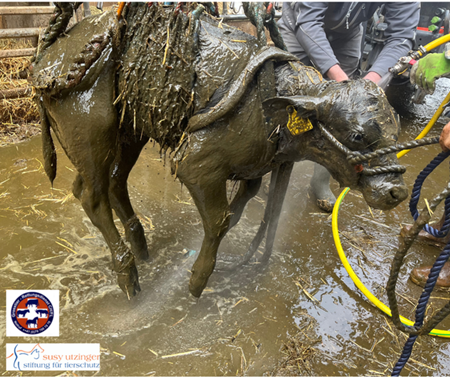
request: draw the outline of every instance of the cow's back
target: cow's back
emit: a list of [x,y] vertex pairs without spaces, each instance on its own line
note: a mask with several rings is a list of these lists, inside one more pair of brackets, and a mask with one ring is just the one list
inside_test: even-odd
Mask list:
[[121,44],[119,49],[123,55],[122,66],[119,72],[118,93],[122,100],[121,111],[125,111],[123,123],[127,127],[132,127],[157,141],[163,149],[170,148],[175,149],[187,126],[189,118],[198,113],[210,111],[210,108],[217,105],[226,93],[230,85],[238,76],[259,48],[255,38],[236,29],[224,25],[219,28],[218,23],[207,16],[196,18],[192,12],[188,14],[174,12],[172,7],[151,6],[141,3],[132,3],[126,13],[126,27],[121,36]]

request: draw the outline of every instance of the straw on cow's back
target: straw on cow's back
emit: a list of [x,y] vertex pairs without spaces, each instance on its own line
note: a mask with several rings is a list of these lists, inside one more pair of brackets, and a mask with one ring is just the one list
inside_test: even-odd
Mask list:
[[174,11],[174,7],[148,6],[142,3],[133,3],[127,7],[124,16],[127,24],[121,35],[120,51],[123,55],[122,66],[119,72],[118,95],[122,96],[121,116],[123,125],[131,126],[157,141],[163,149],[175,148],[187,126],[188,119],[195,114],[209,111],[221,101],[230,86],[236,79],[259,49],[257,38],[225,25],[216,27],[220,24],[207,15],[203,15],[200,20],[196,9],[187,14]]

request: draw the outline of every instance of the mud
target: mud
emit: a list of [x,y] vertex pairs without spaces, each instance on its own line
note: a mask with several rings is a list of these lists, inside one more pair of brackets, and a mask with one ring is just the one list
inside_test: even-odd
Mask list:
[[0,124],[0,147],[3,147],[7,145],[27,141],[32,137],[40,134],[41,130],[38,124]]
[[[189,195],[171,175],[160,159],[158,147],[147,146],[130,176],[130,197],[143,222],[149,247],[159,253],[154,263],[138,265],[143,291],[131,302],[117,289],[106,244],[68,190],[75,176],[73,167],[57,145],[60,162],[54,190],[50,188],[42,167],[40,138],[34,138],[28,142],[0,149],[0,272],[0,285],[5,289],[60,289],[61,323],[59,342],[99,342],[102,348],[100,375],[159,375],[272,374],[283,363],[288,339],[296,337],[316,355],[308,361],[304,374],[329,375],[388,374],[406,338],[393,329],[391,323],[358,292],[339,261],[331,235],[331,220],[327,214],[319,213],[307,198],[307,187],[313,168],[310,162],[296,164],[284,206],[273,257],[266,268],[252,264],[233,273],[221,272],[212,275],[208,287],[198,301],[190,296],[187,288],[192,264],[200,247],[203,233],[199,215]],[[351,191],[346,198],[339,215],[339,227],[349,260],[359,277],[376,296],[387,302],[384,290],[392,258],[398,244],[399,224],[411,221],[406,202],[390,212],[370,211],[358,193]],[[411,362],[404,371],[405,375],[450,375],[450,348],[447,339],[423,337],[416,344]],[[250,202],[242,220],[222,242],[218,267],[235,261],[242,256],[257,229],[263,210],[263,190]],[[401,313],[410,318],[421,290],[407,279],[410,270],[418,264],[430,263],[439,251],[435,246],[417,243],[412,248],[402,272],[399,286]],[[403,120],[400,141],[408,140],[418,134],[450,86],[440,87],[428,106],[419,106],[413,117]],[[410,188],[417,174],[438,152],[437,145],[413,150],[400,161],[408,168],[405,180]],[[443,164],[425,183],[423,197],[432,198],[448,182],[448,164]],[[448,294],[436,292],[430,310],[434,311],[448,300]],[[24,340],[17,338],[6,338],[4,330],[0,333],[1,347],[4,355],[6,343]],[[0,328],[5,329],[5,310],[0,312]],[[439,328],[450,329],[448,318]],[[0,298],[0,307],[6,306],[4,293]],[[42,343],[50,339],[37,337],[34,341]],[[332,189],[336,194],[340,191],[334,182]],[[0,367],[4,368],[5,360],[0,358]],[[440,212],[434,215],[435,220],[440,219]]]

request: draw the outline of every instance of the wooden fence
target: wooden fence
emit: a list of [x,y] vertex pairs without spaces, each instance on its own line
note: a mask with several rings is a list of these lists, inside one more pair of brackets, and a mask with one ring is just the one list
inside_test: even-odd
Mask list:
[[[51,15],[54,10],[54,6],[0,6],[0,16],[13,15]],[[34,27],[32,28],[20,28],[0,29],[0,39],[32,37],[39,36],[42,29]],[[9,89],[0,91],[0,99],[6,99],[21,98],[30,96],[32,92],[31,87],[23,87],[19,88]],[[30,56],[34,54],[36,48],[26,48],[24,49],[20,49],[0,50],[0,59],[5,58],[12,58]]]
[[[52,14],[55,8],[51,6],[35,6],[25,7],[9,6],[11,7],[4,6],[0,6],[0,16],[11,15],[39,15]],[[11,38],[18,38],[38,36],[41,30],[40,28],[19,28],[15,29],[0,29],[0,39]],[[0,58],[8,58],[28,56],[32,56],[35,50],[34,48],[27,48],[29,49],[5,50],[0,50]]]

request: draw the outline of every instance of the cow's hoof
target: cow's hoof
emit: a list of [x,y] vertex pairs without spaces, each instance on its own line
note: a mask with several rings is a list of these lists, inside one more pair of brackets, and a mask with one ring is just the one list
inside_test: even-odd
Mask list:
[[192,287],[190,283],[189,288],[189,290],[193,297],[194,296],[195,298],[199,298],[201,295],[204,289],[205,288]]
[[134,264],[126,269],[118,273],[117,276],[118,285],[127,296],[129,300],[133,297],[139,292],[141,291],[141,287],[140,289],[138,274],[136,266]]
[[201,295],[207,284],[207,279],[201,279],[195,278],[193,273],[191,277],[189,284],[189,290],[192,295],[198,299]]
[[116,270],[118,284],[119,286],[129,299],[137,294],[141,290],[139,284],[138,272],[135,264],[135,260],[134,256],[122,241],[119,250],[121,249],[122,253],[117,253],[113,259],[114,267],[115,272]]

